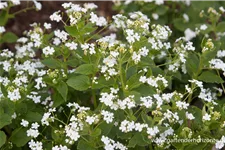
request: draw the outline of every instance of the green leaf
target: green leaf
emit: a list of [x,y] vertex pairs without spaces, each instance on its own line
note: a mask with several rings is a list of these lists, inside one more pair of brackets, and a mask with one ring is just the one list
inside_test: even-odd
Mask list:
[[5,24],[6,24],[8,19],[8,15],[6,10],[1,10],[0,13],[0,26],[5,26]]
[[11,43],[12,43],[16,42],[18,38],[15,34],[11,32],[6,32],[8,33],[3,34],[2,38],[2,42]]
[[190,28],[190,23],[185,22],[183,18],[177,18],[173,20],[173,25],[174,23],[175,28],[181,31],[184,31],[188,28]]
[[128,147],[135,147],[137,145],[141,146],[145,146],[149,144],[143,139],[143,138],[142,134],[138,132],[134,134],[134,135],[130,140],[128,144]]
[[86,90],[88,89],[90,85],[90,81],[88,76],[82,75],[78,75],[80,76],[74,76],[68,79],[66,83],[69,85],[67,86],[69,86],[75,89],[75,90],[82,91]]
[[101,135],[101,129],[100,128],[96,128],[93,132],[91,132],[90,136],[95,137],[99,137],[97,136]]
[[5,144],[6,140],[6,136],[4,132],[2,131],[0,131],[0,148]]
[[96,150],[91,144],[87,142],[82,139],[83,140],[79,140],[77,148],[79,150]]
[[80,62],[76,59],[70,59],[67,61],[67,65],[71,66],[72,67],[76,67],[79,63]]
[[223,83],[224,82],[222,78],[218,75],[212,71],[205,71],[201,73],[201,74],[198,78],[198,79],[207,83]]
[[56,87],[58,92],[59,92],[65,101],[67,101],[68,88],[67,84],[63,81],[60,81],[57,85]]
[[196,149],[201,150],[206,149],[203,147],[205,147],[207,143],[193,143],[195,144],[190,144],[183,149],[186,150],[195,150]]
[[73,37],[79,36],[79,32],[76,26],[65,26],[65,30]]
[[97,78],[97,82],[99,83],[94,83],[92,87],[92,89],[100,89],[106,87],[108,87],[114,84],[114,82],[112,78],[108,80],[104,79],[106,78],[102,76],[100,76],[98,80]]
[[92,64],[84,64],[82,65],[81,65],[77,68],[76,69],[75,73],[77,73],[85,75],[89,75],[94,73],[94,65]]
[[7,125],[11,124],[12,123],[11,120],[11,116],[10,116],[7,114],[1,114],[0,121],[0,129]]
[[212,121],[209,126],[210,131],[211,130],[215,130],[220,128],[221,123],[217,121]]
[[104,122],[100,124],[99,127],[101,129],[102,135],[108,135],[110,132],[113,126],[113,123],[107,124],[109,123]]
[[216,32],[225,32],[225,21],[218,23],[217,27],[216,28]]
[[17,147],[21,147],[25,145],[28,141],[32,139],[32,137],[27,137],[27,132],[26,134],[27,129],[25,128],[19,128],[15,130],[12,132],[12,134],[11,139],[12,143],[16,145]]
[[139,80],[141,75],[139,74],[135,74],[131,76],[127,81],[126,85],[128,85],[129,90],[131,90],[138,87],[142,84]]
[[166,13],[168,10],[169,9],[168,6],[164,5],[160,5],[159,7],[158,5],[155,11],[155,13],[159,14],[157,15],[162,15],[166,14]]
[[61,66],[61,63],[57,60],[53,58],[47,58],[43,60],[41,60],[42,63],[48,67],[53,69],[58,68],[62,67]]
[[198,56],[197,55],[193,53],[189,53],[186,63],[186,67],[187,71],[190,76],[193,76],[197,74],[200,66],[199,67],[200,62]]
[[42,118],[42,115],[40,113],[36,112],[28,111],[25,116],[24,119],[30,122],[40,122]]
[[53,99],[54,103],[53,102],[53,107],[57,107],[64,103],[66,101],[64,99],[58,91],[55,91],[53,95]]

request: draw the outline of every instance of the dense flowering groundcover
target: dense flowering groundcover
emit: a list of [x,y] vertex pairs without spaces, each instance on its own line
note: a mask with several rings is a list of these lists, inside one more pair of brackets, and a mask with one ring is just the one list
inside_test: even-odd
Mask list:
[[[181,18],[172,22],[172,27],[170,22],[160,22],[160,17],[169,14],[176,14],[176,8],[168,9],[172,6],[184,7],[190,3],[167,2],[164,6],[163,1],[147,2],[126,2],[115,5],[115,9],[126,13],[114,15],[110,20],[95,13],[96,5],[92,3],[81,5],[69,2],[62,5],[62,9],[55,12],[50,16],[49,22],[44,24],[36,23],[31,24],[32,29],[24,32],[24,37],[18,37],[14,34],[5,30],[8,19],[15,17],[15,13],[11,15],[10,8],[21,2],[13,0],[8,2],[0,2],[0,43],[12,43],[16,42],[15,49],[11,50],[6,48],[1,50],[0,57],[0,82],[1,86],[0,95],[0,146],[2,150],[14,149],[51,150],[65,150],[72,149],[87,150],[104,149],[108,150],[119,149],[123,150],[130,149],[177,149],[181,150],[200,149],[210,150],[213,146],[219,150],[225,146],[225,112],[224,85],[225,65],[224,61],[225,53],[224,37],[225,27],[223,22],[225,11],[223,7],[219,5],[218,10],[211,7],[204,10],[199,10],[199,20],[205,23],[200,24],[189,23],[189,15],[183,13]],[[52,29],[50,20],[64,25],[64,29]],[[140,9],[137,6],[149,5],[150,10],[137,10],[129,12],[128,8]],[[34,1],[34,5],[29,8],[41,9],[41,3]],[[186,142],[171,142],[177,139],[186,139]],[[149,16],[148,12],[155,11]],[[190,10],[197,10],[190,6]],[[179,37],[183,32],[184,36]],[[193,143],[192,139],[197,139]]]

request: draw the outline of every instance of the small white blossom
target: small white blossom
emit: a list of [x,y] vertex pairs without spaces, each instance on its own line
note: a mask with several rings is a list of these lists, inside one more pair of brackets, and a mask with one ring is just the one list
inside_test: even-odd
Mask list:
[[210,121],[211,119],[211,117],[207,112],[203,117],[202,119],[206,121]]
[[23,119],[22,120],[20,124],[24,127],[28,127],[29,123],[29,122]]

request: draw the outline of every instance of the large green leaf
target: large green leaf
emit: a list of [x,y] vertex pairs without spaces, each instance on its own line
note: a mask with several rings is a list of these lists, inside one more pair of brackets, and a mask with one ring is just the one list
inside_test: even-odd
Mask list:
[[1,10],[0,13],[0,26],[5,26],[5,25],[7,22],[8,18],[8,14],[6,10]]
[[224,21],[222,22],[221,22],[217,25],[216,30],[216,32],[225,32],[225,21]]
[[207,83],[223,83],[224,82],[222,78],[218,75],[212,71],[205,71],[201,73],[201,74],[198,78],[198,79]]
[[17,147],[21,147],[25,145],[28,141],[32,139],[32,137],[28,137],[26,131],[28,130],[25,128],[19,128],[17,129],[12,132],[11,139],[12,143],[16,145]]
[[40,61],[43,63],[43,64],[50,68],[56,69],[54,68],[60,68],[61,67],[61,63],[57,60],[53,58],[47,58],[43,60]]
[[186,63],[186,68],[189,75],[192,76],[196,75],[197,72],[198,74],[199,69],[200,65],[199,67],[200,63],[199,59],[197,55],[193,53],[189,53]]
[[1,41],[1,42],[12,43],[16,42],[18,38],[15,34],[11,32],[6,32],[8,33],[3,34]]
[[58,92],[59,92],[65,101],[67,100],[68,88],[67,84],[63,81],[60,81],[57,85],[56,87]]
[[6,140],[6,136],[4,132],[2,131],[0,131],[0,148],[5,144]]
[[6,114],[1,114],[0,119],[0,129],[7,125],[11,124],[11,119],[12,119],[10,115]]
[[79,140],[77,148],[79,150],[96,150],[91,144],[81,139],[82,140]]
[[78,75],[80,76],[74,76],[68,79],[66,83],[69,85],[67,86],[69,86],[75,89],[75,90],[82,91],[86,90],[88,89],[90,85],[90,81],[88,76],[82,75]]
[[146,146],[148,144],[143,138],[142,134],[140,132],[136,132],[132,138],[131,138],[129,142],[128,147],[135,147],[137,145],[142,146]]
[[75,72],[81,74],[85,75],[89,75],[94,73],[94,65],[92,64],[82,64],[84,65],[80,65],[78,68],[77,67]]
[[76,26],[65,26],[65,30],[72,36],[74,37],[79,36],[79,31],[78,31]]

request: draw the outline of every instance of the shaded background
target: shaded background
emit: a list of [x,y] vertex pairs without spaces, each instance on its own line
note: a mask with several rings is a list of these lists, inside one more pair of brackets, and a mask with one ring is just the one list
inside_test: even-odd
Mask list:
[[[14,33],[18,36],[22,36],[24,31],[30,29],[30,24],[34,23],[35,22],[43,24],[45,22],[51,23],[53,28],[63,28],[63,24],[50,21],[49,16],[54,12],[58,10],[63,10],[62,4],[66,2],[64,1],[44,1],[40,2],[42,5],[42,9],[37,12],[36,10],[28,10],[27,12],[23,12],[17,15],[14,19],[10,19],[6,26],[5,27],[7,31],[10,31]],[[112,8],[113,6],[113,2],[105,1],[93,1],[95,2],[89,1],[75,1],[72,3],[79,4],[90,3],[94,3],[99,7],[95,10],[97,10],[97,14],[102,15],[100,16],[110,17],[115,13]],[[27,7],[27,5],[32,6],[34,2],[30,1],[28,2],[24,1],[20,5],[12,7],[10,11],[11,13],[16,12]]]

